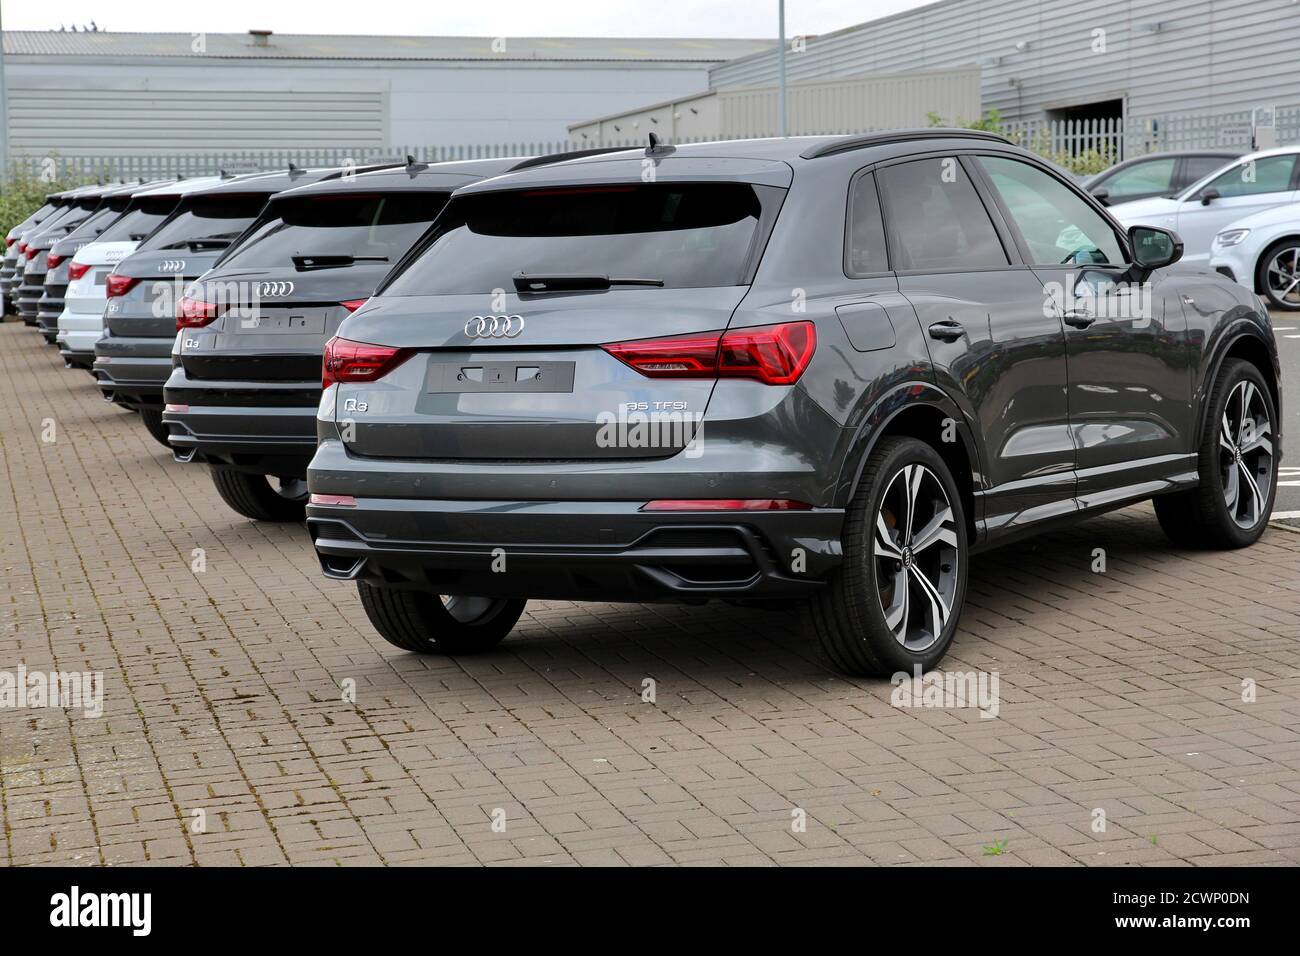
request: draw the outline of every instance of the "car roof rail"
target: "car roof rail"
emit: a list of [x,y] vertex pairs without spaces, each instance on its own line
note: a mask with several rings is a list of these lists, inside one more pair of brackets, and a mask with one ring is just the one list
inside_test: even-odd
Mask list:
[[509,172],[580,158],[615,152],[623,152],[635,147],[599,147],[535,156],[521,161],[510,168]]
[[994,132],[961,128],[928,128],[926,129],[882,131],[839,138],[819,143],[801,152],[800,156],[805,159],[814,159],[878,145],[924,139],[973,138],[1013,145],[1007,137]]

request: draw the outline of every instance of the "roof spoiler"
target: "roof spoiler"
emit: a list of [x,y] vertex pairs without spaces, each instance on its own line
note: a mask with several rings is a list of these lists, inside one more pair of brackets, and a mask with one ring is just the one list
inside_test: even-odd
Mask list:
[[927,139],[971,138],[1013,145],[1005,136],[993,132],[960,128],[930,128],[926,129],[883,131],[835,139],[812,146],[799,154],[804,159],[813,159],[877,145]]

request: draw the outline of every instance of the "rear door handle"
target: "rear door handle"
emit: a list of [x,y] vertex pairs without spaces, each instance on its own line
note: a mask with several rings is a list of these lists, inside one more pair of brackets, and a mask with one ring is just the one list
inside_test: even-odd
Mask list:
[[965,329],[961,324],[951,320],[934,322],[928,328],[928,333],[932,338],[948,342],[956,341],[965,335]]
[[1086,329],[1096,321],[1096,315],[1087,312],[1077,311],[1069,311],[1064,313],[1063,318],[1066,324],[1077,329]]

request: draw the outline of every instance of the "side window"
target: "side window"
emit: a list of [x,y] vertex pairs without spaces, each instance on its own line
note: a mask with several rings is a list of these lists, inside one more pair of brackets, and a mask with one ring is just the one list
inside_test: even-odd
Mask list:
[[1107,189],[1112,200],[1121,197],[1169,191],[1173,186],[1173,178],[1176,162],[1175,158],[1165,158],[1135,164],[1116,173],[1101,184]]
[[1109,222],[1062,182],[1035,166],[1016,160],[983,155],[978,161],[992,181],[1029,248],[1032,265],[1091,264],[1121,264],[1126,261],[1122,246]]
[[1296,157],[1292,154],[1271,156],[1239,164],[1208,183],[1205,188],[1216,188],[1221,197],[1251,195],[1291,190],[1291,179]]
[[1184,159],[1183,185],[1190,185],[1218,170],[1229,162],[1229,158],[1224,156],[1189,156]]
[[895,270],[955,270],[989,268],[1008,265],[1009,260],[986,209],[959,161],[954,157],[936,157],[887,167],[877,173],[889,226],[892,260]]
[[855,179],[851,188],[846,243],[845,271],[848,276],[859,276],[889,271],[882,214],[874,176],[866,172]]

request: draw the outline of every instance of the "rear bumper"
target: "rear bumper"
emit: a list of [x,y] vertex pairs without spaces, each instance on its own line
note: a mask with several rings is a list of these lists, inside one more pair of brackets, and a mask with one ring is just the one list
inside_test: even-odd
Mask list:
[[241,382],[195,380],[188,378],[183,368],[174,368],[164,390],[165,409],[163,415],[175,459],[184,462],[193,461],[236,468],[251,473],[306,478],[307,468],[317,446],[316,418],[319,402],[319,385],[315,383]]
[[800,598],[823,586],[825,574],[840,564],[841,509],[777,512],[679,513],[641,512],[642,501],[483,501],[358,498],[356,507],[308,505],[306,521],[325,575],[337,579],[356,579],[447,594],[602,601],[700,601],[709,599],[758,600]]
[[105,335],[95,342],[93,371],[105,399],[129,408],[161,407],[163,387],[172,369],[171,349],[173,338],[143,337],[138,338]]

